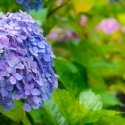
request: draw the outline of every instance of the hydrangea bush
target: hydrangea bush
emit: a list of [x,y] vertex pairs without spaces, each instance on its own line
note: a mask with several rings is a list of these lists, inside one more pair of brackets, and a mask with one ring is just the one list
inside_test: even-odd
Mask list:
[[52,68],[53,64],[53,60],[51,59],[55,58],[50,45],[47,41],[46,38],[43,37],[43,33],[42,29],[38,28],[39,24],[39,21],[34,21],[31,16],[30,16],[25,12],[19,11],[21,12],[13,13],[9,13],[9,12],[5,15],[4,16],[1,12],[0,15],[0,104],[6,112],[7,111],[8,111],[15,106],[13,100],[18,100],[22,99],[25,101],[23,109],[26,111],[30,111],[32,109],[30,108],[37,109],[44,104],[44,101],[50,98],[52,94],[53,89],[57,88],[58,85],[57,80],[57,76],[54,72]]

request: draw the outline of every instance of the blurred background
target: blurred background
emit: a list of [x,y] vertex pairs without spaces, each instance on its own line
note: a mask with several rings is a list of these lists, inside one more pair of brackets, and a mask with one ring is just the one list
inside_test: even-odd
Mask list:
[[[32,9],[29,14],[36,20],[41,20],[41,27],[44,31],[44,35],[52,46],[53,51],[56,56],[54,61],[55,65],[54,68],[55,72],[59,75],[59,89],[54,94],[54,100],[52,99],[43,107],[38,111],[33,110],[29,113],[27,115],[32,125],[98,125],[124,125],[125,123],[121,122],[121,124],[117,123],[109,122],[104,123],[105,119],[98,121],[95,123],[91,121],[84,123],[75,122],[71,122],[73,117],[74,120],[77,116],[67,117],[66,110],[71,110],[71,112],[75,112],[76,109],[70,107],[75,104],[70,100],[69,103],[64,101],[68,98],[68,93],[77,100],[82,92],[86,91],[90,92],[87,96],[92,97],[92,92],[99,95],[101,99],[103,105],[103,109],[107,109],[120,111],[125,112],[125,1],[123,0],[47,0],[49,1],[43,0],[44,4],[44,7],[40,9],[37,13]],[[8,12],[16,12],[20,9],[24,10],[21,6],[16,3],[15,0],[0,0],[0,11],[4,13]],[[5,122],[12,125],[19,124],[22,123],[15,123],[10,120],[6,117],[5,118],[1,113],[0,117],[4,120],[0,120],[0,124],[4,125]],[[66,89],[67,94],[62,92]],[[58,118],[54,115],[58,113]],[[59,97],[63,99],[59,101]],[[97,102],[95,99],[93,103]],[[63,102],[65,105],[61,106]],[[78,118],[76,121],[80,121]],[[90,99],[91,102],[93,98]],[[90,115],[92,119],[93,116]],[[113,122],[114,116],[112,120]],[[56,108],[55,110],[54,105]]]

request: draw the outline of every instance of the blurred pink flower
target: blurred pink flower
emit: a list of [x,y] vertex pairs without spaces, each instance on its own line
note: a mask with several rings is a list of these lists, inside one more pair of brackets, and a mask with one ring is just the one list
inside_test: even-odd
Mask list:
[[86,15],[81,15],[80,25],[81,24],[83,26],[87,26],[88,24],[87,23],[87,19]]
[[62,4],[63,0],[57,0],[56,4],[58,5],[56,6],[60,6]]
[[49,39],[55,41],[61,41],[66,42],[70,40],[71,39],[79,40],[79,38],[77,34],[69,30],[65,29],[64,29],[59,28],[55,30],[50,33],[47,37]]
[[59,36],[59,33],[60,35],[63,31],[63,29],[59,29],[59,28],[51,32],[50,33],[47,37],[49,39],[53,40],[57,40]]
[[117,20],[113,18],[109,18],[109,19],[102,20],[96,27],[96,30],[101,30],[106,34],[113,34],[116,30],[120,30],[121,28],[121,27]]

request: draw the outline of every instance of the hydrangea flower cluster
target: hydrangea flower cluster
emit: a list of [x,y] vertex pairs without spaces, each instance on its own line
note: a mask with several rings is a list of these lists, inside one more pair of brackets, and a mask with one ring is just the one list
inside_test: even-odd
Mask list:
[[121,27],[119,23],[116,19],[112,18],[108,18],[108,19],[103,20],[96,26],[96,30],[101,30],[106,34],[113,34],[115,31],[120,30],[121,30]]
[[52,68],[53,64],[53,60],[51,59],[55,58],[50,45],[47,41],[46,38],[43,37],[43,33],[42,29],[38,28],[39,24],[39,22],[38,21],[34,21],[31,16],[30,16],[25,12],[19,11],[21,12],[13,13],[9,13],[9,12],[5,15],[4,16],[1,12],[0,15],[0,106],[2,106],[5,111],[8,111],[15,106],[14,105],[13,99],[17,100],[22,99],[25,101],[23,109],[28,112],[33,108],[33,109],[37,109],[44,104],[44,101],[50,98],[52,94],[53,89],[56,89],[58,85],[57,78],[58,77],[54,72]]
[[63,42],[67,42],[71,40],[72,38],[76,40],[77,41],[79,41],[78,33],[77,35],[76,33],[71,31],[67,29],[56,28],[58,29],[54,29],[51,33],[50,31],[50,34],[46,37],[50,40]]
[[16,0],[17,3],[21,5],[25,8],[28,13],[32,7],[33,8],[34,8],[36,12],[43,6],[43,2],[40,1],[42,0],[29,1],[31,0]]
[[83,26],[87,26],[88,25],[87,22],[87,16],[83,14],[81,16],[80,24]]

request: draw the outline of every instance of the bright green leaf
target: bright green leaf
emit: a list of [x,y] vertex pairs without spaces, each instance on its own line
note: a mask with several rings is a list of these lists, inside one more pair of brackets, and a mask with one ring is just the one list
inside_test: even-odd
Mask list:
[[75,6],[75,11],[77,14],[81,12],[88,12],[94,5],[94,0],[73,0],[74,8]]
[[[93,123],[103,118],[108,117],[106,118],[110,117],[115,116],[120,114],[121,113],[116,111],[110,110],[97,110],[95,111],[89,111],[87,115],[86,114],[86,118],[85,116],[83,120],[84,125],[86,123]],[[102,125],[101,123],[100,125]]]
[[124,125],[125,121],[125,118],[114,116],[112,117],[104,117],[98,120],[94,125]]
[[[31,110],[30,114],[32,117],[35,123],[40,123],[38,124],[45,123],[47,125],[51,125],[49,124],[56,125],[68,125],[67,121],[66,120],[62,115],[59,110],[58,105],[53,101],[55,100],[51,99],[47,101],[46,101],[43,107],[41,107],[38,111],[34,110]],[[48,118],[49,116],[49,120]]]
[[117,16],[120,23],[125,26],[125,21],[124,23],[125,18],[125,14],[123,13],[119,13],[118,16]]
[[69,125],[65,118],[64,118],[59,110],[59,107],[58,106],[53,99],[51,99],[45,103],[45,107],[48,108],[51,113],[51,114],[56,120],[57,121],[57,125]]
[[69,93],[63,90],[58,89],[54,91],[53,98],[54,100],[57,104],[58,105],[61,112],[64,117],[65,117],[69,124],[73,125],[77,125],[83,118],[87,113],[88,111],[88,109],[84,107],[84,105],[78,103],[80,102],[76,99]]
[[90,90],[88,91],[82,92],[79,97],[80,99],[80,104],[82,104],[88,108],[90,110],[98,110],[102,109],[102,104],[101,97],[99,95],[95,95],[95,93],[94,93]]

